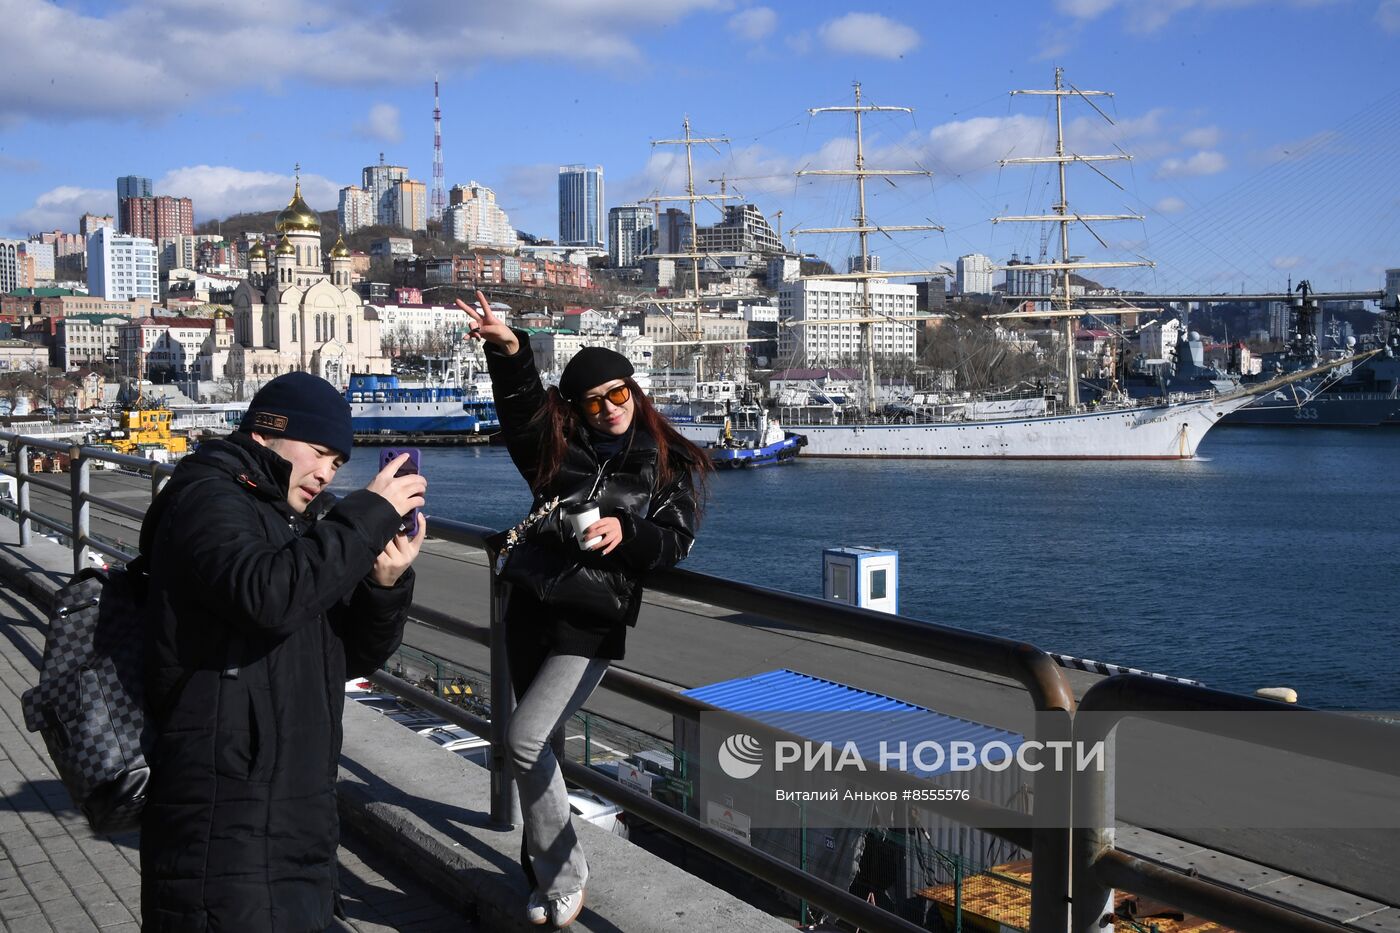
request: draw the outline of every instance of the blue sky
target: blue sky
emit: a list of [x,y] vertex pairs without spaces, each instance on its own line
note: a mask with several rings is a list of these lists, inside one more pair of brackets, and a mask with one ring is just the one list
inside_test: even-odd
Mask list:
[[[939,223],[947,230],[877,244],[885,269],[931,268],[977,250],[1000,260],[1040,249],[1036,226],[989,224],[997,213],[1041,213],[1054,201],[1045,170],[997,167],[997,159],[1050,151],[1048,98],[1008,97],[1011,89],[1048,87],[1057,64],[1076,87],[1111,90],[1108,125],[1077,99],[1066,110],[1070,142],[1077,152],[1131,151],[1134,161],[1103,166],[1121,190],[1087,170],[1070,171],[1070,207],[1094,213],[1143,212],[1146,221],[1100,225],[1074,234],[1074,253],[1107,258],[1146,256],[1156,268],[1099,277],[1130,288],[1229,291],[1283,288],[1290,275],[1320,287],[1379,288],[1381,269],[1400,264],[1400,80],[1400,0],[1061,0],[1001,3],[695,0],[542,0],[324,4],[308,0],[145,0],[134,4],[0,0],[8,35],[0,73],[0,235],[75,228],[80,212],[114,210],[117,175],[149,175],[158,193],[191,196],[198,220],[283,206],[298,161],[309,203],[322,210],[380,154],[431,182],[432,75],[441,74],[446,185],[476,180],[494,188],[516,228],[555,235],[557,166],[568,163],[602,164],[609,206],[679,189],[685,180],[681,152],[650,141],[679,135],[685,113],[699,134],[729,137],[729,144],[696,153],[701,182],[724,174],[768,215],[783,211],[782,228],[845,224],[855,202],[850,184],[794,179],[793,169],[837,166],[850,157],[850,117],[809,116],[806,108],[848,103],[856,79],[870,102],[914,107],[914,115],[872,115],[867,125],[867,161],[872,167],[927,168],[933,177],[871,183],[870,215],[882,223]],[[850,238],[812,236],[798,244],[834,260],[855,250]]]

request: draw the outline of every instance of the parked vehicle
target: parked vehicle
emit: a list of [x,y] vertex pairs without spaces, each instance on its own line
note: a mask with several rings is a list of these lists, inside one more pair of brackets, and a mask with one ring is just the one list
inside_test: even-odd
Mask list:
[[572,788],[568,793],[570,808],[573,814],[601,828],[625,839],[629,838],[629,833],[626,814],[621,807],[592,792],[582,788]]
[[483,767],[488,766],[490,755],[490,741],[458,725],[446,725],[421,734],[446,750],[457,754]]

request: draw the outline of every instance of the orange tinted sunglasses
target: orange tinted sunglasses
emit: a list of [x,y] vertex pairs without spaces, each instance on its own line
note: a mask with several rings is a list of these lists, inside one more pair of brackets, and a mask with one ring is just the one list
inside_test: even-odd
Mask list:
[[616,406],[623,406],[631,397],[630,389],[625,383],[611,389],[602,395],[585,397],[580,404],[582,411],[588,415],[596,415],[602,412],[604,399]]

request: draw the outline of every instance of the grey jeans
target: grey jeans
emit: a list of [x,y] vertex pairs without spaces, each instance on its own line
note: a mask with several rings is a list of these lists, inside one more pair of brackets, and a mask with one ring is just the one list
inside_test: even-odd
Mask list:
[[597,687],[607,669],[609,661],[550,652],[520,698],[507,730],[507,754],[516,781],[524,823],[524,841],[539,889],[546,897],[556,897],[582,890],[587,880],[587,864],[572,823],[566,787],[558,762],[563,752],[563,727]]

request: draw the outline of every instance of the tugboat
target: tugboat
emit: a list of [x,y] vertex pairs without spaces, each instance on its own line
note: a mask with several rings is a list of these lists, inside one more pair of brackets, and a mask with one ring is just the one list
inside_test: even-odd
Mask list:
[[117,453],[140,456],[159,462],[170,462],[188,453],[188,438],[171,432],[173,414],[170,409],[161,407],[129,407],[121,411],[117,425],[97,438],[94,446],[109,447]]
[[715,469],[738,469],[793,462],[807,442],[806,436],[783,430],[776,419],[761,415],[763,426],[757,437],[751,440],[744,440],[735,436],[731,419],[726,416],[720,439],[703,445]]

